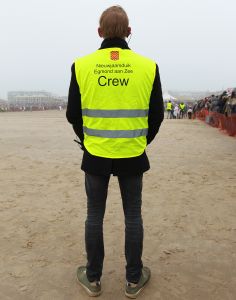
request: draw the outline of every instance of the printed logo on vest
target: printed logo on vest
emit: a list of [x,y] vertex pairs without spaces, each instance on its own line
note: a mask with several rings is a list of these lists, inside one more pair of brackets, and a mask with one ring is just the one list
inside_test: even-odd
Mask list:
[[111,60],[119,60],[119,51],[112,51],[111,50],[110,55]]

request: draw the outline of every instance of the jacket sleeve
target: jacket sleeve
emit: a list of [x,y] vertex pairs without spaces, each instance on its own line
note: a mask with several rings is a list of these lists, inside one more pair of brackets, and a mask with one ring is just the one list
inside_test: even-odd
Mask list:
[[148,119],[148,129],[147,140],[147,144],[150,144],[155,137],[159,130],[161,124],[164,118],[164,107],[162,94],[162,90],[158,66],[156,64],[156,73],[150,98],[149,108]]
[[83,129],[82,108],[81,110],[81,96],[79,86],[76,79],[75,70],[75,64],[73,64],[71,68],[71,78],[69,90],[68,101],[66,115],[68,122],[72,124],[73,129],[75,133],[79,138],[82,143],[83,143],[84,138]]

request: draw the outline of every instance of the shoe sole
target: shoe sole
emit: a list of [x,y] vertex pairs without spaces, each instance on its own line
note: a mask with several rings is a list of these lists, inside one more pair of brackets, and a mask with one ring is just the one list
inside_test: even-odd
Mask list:
[[84,288],[84,289],[90,297],[97,297],[101,295],[102,291],[102,290],[99,292],[92,292],[84,285],[80,282],[78,278],[77,277],[77,282],[80,286]]
[[125,291],[125,295],[129,298],[134,299],[136,299],[138,296],[142,291],[148,284],[150,280],[151,276],[150,277],[142,288],[135,294],[130,294]]
[[128,294],[126,291],[125,294],[128,298],[135,299],[138,297],[138,296],[146,286],[148,284],[146,284],[135,294]]

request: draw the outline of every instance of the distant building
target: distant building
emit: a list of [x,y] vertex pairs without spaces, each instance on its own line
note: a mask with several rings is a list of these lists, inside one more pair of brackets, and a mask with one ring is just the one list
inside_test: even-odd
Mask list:
[[66,103],[65,97],[61,97],[54,95],[51,93],[43,91],[12,91],[8,92],[8,101],[10,109],[23,110],[35,110],[54,109],[58,109],[60,105],[63,109],[65,107]]

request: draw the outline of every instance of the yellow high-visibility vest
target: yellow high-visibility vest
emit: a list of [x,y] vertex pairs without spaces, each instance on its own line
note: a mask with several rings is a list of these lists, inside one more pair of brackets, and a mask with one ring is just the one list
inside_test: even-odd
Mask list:
[[181,110],[184,110],[185,106],[185,104],[181,104],[179,105]]
[[110,158],[125,158],[138,156],[142,154],[146,147],[146,136],[148,132],[148,118],[149,102],[156,71],[156,65],[154,61],[137,54],[129,49],[113,48],[106,48],[94,52],[75,61],[75,68],[76,78],[80,89],[81,97],[84,138],[84,145],[88,152],[96,156]]
[[167,110],[172,110],[172,104],[173,103],[169,102],[167,104]]

